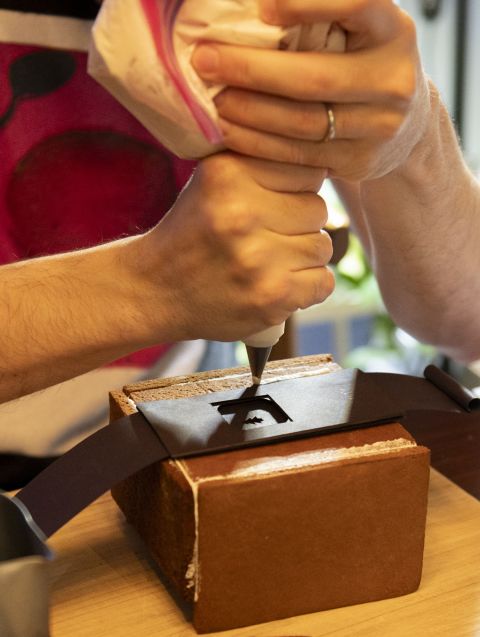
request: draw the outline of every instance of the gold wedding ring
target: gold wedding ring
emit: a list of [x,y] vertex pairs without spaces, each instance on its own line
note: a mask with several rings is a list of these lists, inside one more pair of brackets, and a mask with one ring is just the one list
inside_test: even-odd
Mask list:
[[327,120],[328,124],[327,130],[322,142],[326,142],[334,140],[336,136],[336,127],[335,116],[331,105],[325,105],[326,107]]

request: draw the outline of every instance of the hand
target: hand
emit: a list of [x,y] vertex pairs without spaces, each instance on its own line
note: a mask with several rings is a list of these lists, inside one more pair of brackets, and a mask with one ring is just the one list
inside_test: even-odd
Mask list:
[[316,194],[325,173],[319,170],[238,157],[226,152],[203,160],[170,212],[152,231],[141,238],[139,248],[142,260],[143,298],[145,316],[153,334],[159,325],[165,326],[170,339],[181,340],[199,338],[222,340],[236,340],[283,321],[294,311],[324,300],[333,290],[333,276],[326,266],[332,255],[331,238],[321,229],[328,218],[324,201]]
[[[198,73],[206,80],[230,86],[217,97],[217,105],[227,147],[240,153],[285,162],[327,168],[329,176],[358,181],[378,178],[390,172],[403,163],[422,136],[429,116],[429,100],[427,83],[419,61],[414,24],[411,18],[390,0],[263,0],[261,4],[265,21],[283,25],[324,21],[338,23],[346,33],[346,53],[273,51],[213,44],[198,47],[191,60]],[[328,131],[327,105],[331,105],[335,120],[336,136],[332,141],[323,141]],[[213,51],[215,63],[207,70],[205,53]]]

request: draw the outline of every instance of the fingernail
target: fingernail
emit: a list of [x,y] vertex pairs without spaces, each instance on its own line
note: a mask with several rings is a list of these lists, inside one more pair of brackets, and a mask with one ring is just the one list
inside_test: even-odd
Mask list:
[[196,70],[204,77],[210,77],[214,76],[218,69],[219,65],[219,54],[217,49],[210,45],[200,45],[194,52],[192,58],[192,62]]
[[274,24],[279,24],[279,17],[277,9],[277,0],[261,0],[260,5],[260,15],[263,20],[267,23]]

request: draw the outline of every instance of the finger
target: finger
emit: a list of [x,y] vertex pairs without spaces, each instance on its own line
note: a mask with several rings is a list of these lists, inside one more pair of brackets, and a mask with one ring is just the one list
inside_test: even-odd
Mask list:
[[244,247],[238,254],[239,263],[247,273],[264,267],[273,268],[285,272],[296,272],[312,268],[324,267],[329,263],[332,257],[333,251],[331,238],[326,231],[321,230],[313,233],[291,236],[279,235],[275,233],[269,235],[264,235],[264,240],[269,240],[269,246],[275,246],[274,250],[267,251],[258,244]]
[[316,237],[321,229],[327,224],[328,218],[328,211],[324,200],[318,195],[305,193],[293,195],[288,194],[276,195],[271,198],[272,204],[268,210],[265,210],[263,226],[269,231],[284,235],[295,236],[307,235],[311,233]]
[[220,117],[231,122],[244,127],[261,130],[289,137],[313,140],[320,140],[324,138],[328,127],[326,109],[324,104],[317,102],[299,102],[281,97],[264,94],[241,89],[227,88],[218,95],[215,102]]
[[[229,122],[249,128],[264,131],[291,138],[318,141],[324,140],[328,131],[327,105],[317,102],[299,102],[279,97],[238,89],[226,89],[216,99],[216,104],[219,115]],[[355,139],[369,136],[382,139],[392,137],[402,125],[404,117],[403,110],[392,108],[379,104],[341,104],[331,105],[335,119],[336,138]],[[228,122],[225,126],[227,131]]]
[[[335,285],[333,273],[327,266],[309,268],[293,272],[272,285],[268,285],[255,294],[252,300],[254,305],[263,312],[269,323],[276,324],[281,322],[298,309],[305,309],[323,301],[333,292]],[[274,281],[274,275],[268,281]]]
[[320,167],[326,169],[330,168],[329,164],[321,163],[325,157],[321,152],[322,146],[330,146],[332,142],[324,143],[305,140],[297,140],[253,129],[241,127],[221,119],[220,124],[223,132],[224,142],[227,147],[235,152],[290,165],[300,165],[308,167]]
[[299,271],[294,274],[295,293],[293,299],[294,309],[305,309],[311,306],[322,302],[333,292],[335,285],[335,280],[332,271],[327,267],[321,267],[319,268],[313,268]]
[[279,25],[291,25],[303,23],[326,22],[336,22],[344,29],[351,32],[366,31],[379,40],[387,38],[398,28],[400,10],[395,5],[392,0],[371,0],[367,2],[363,0],[324,0],[320,2],[316,0],[260,0],[261,16],[266,22]]
[[375,148],[371,141],[360,140],[356,141],[337,139],[326,143],[301,140],[295,140],[272,134],[236,126],[227,122],[223,141],[231,150],[244,155],[251,155],[287,165],[297,164],[307,167],[315,167],[328,171],[328,177],[337,177],[353,180],[363,178],[364,172],[368,172],[370,165],[366,162],[371,160],[373,153],[368,153],[368,149]]
[[284,249],[279,250],[279,257],[282,261],[283,265],[293,272],[297,272],[302,270],[326,266],[330,261],[333,253],[332,242],[330,237],[327,232],[323,231],[313,233],[287,237],[280,239],[278,245],[284,244]]
[[[387,51],[381,57],[375,49],[353,53],[272,51],[216,44],[198,46],[192,57],[192,63],[201,77],[208,81],[304,101],[363,103],[378,102],[404,102],[410,98],[415,86],[415,78],[407,73],[403,65],[389,66]],[[211,55],[217,62],[211,64]]]
[[274,161],[266,161],[259,156],[253,153],[244,153],[245,157],[235,157],[236,164],[240,163],[246,169],[253,180],[264,189],[278,193],[317,193],[320,189],[326,175],[326,170],[314,166],[302,165],[298,162],[295,164],[289,164],[288,162],[278,163],[274,157],[265,157]]
[[238,210],[231,206],[223,210],[221,215],[217,215],[213,230],[218,233],[222,239],[240,237],[250,238],[253,232],[262,231],[275,234],[274,240],[282,236],[291,237],[312,234],[318,234],[320,230],[326,226],[328,219],[328,212],[325,202],[319,195],[311,193],[292,194],[288,193],[275,193],[267,191],[261,194],[261,203],[246,209],[244,205],[240,206]]

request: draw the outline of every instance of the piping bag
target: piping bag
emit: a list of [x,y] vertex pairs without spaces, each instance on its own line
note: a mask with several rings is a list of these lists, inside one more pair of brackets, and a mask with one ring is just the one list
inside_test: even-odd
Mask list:
[[[345,33],[335,24],[296,25],[286,28],[266,24],[260,19],[258,0],[139,0],[105,0],[93,27],[88,66],[88,72],[134,115],[160,142],[180,158],[199,159],[224,149],[214,98],[225,87],[204,82],[196,73],[190,61],[193,51],[199,42],[206,41],[272,49],[312,51],[342,51],[345,47]],[[272,347],[284,333],[284,324],[279,324],[245,339],[254,385],[259,383]]]

